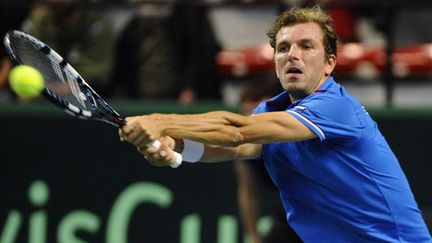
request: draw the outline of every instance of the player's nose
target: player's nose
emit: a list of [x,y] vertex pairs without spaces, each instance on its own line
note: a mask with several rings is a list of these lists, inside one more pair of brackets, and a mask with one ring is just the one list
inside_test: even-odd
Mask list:
[[297,45],[291,45],[289,51],[287,52],[287,56],[288,60],[297,60],[299,59],[301,50],[300,49]]

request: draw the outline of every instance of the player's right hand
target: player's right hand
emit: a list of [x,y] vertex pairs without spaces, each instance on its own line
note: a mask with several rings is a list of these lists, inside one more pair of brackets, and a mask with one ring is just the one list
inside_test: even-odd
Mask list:
[[121,141],[126,141],[138,147],[143,147],[148,144],[155,140],[159,139],[161,137],[160,130],[157,125],[157,124],[154,120],[155,116],[149,115],[145,115],[141,116],[127,117],[126,119],[127,123],[119,129],[119,135]]

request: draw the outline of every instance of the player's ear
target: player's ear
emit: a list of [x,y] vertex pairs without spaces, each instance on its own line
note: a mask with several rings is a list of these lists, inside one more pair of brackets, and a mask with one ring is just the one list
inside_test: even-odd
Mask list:
[[326,61],[325,74],[327,76],[329,76],[333,71],[336,65],[336,55],[332,54],[330,54],[327,59]]
[[276,75],[278,79],[280,78],[279,71],[278,73],[278,68],[276,60],[274,60],[274,66]]

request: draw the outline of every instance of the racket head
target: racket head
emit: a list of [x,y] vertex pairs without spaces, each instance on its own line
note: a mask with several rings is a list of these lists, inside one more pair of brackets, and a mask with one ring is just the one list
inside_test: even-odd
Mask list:
[[46,44],[38,39],[22,31],[12,30],[7,33],[4,38],[4,44],[9,55],[14,62],[30,66],[38,70],[43,75],[45,82],[45,86],[42,92],[43,96],[48,100],[71,115],[84,119],[91,119],[103,121],[118,127],[122,127],[125,123],[124,119],[99,96],[85,81],[79,73],[63,58],[59,54]]

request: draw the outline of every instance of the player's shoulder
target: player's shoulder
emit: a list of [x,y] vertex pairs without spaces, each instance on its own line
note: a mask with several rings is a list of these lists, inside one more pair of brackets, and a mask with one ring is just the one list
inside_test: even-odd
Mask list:
[[[366,119],[363,114],[364,113],[364,109],[358,101],[344,90],[342,86],[340,86],[335,89],[331,89],[320,92],[316,92],[303,100],[290,109],[300,114],[303,114],[308,117],[313,117],[328,120],[332,120],[344,123],[354,124]],[[365,122],[359,122],[362,124]]]
[[306,106],[315,106],[320,108],[324,108],[325,110],[330,109],[339,110],[339,112],[349,109],[356,110],[361,108],[361,104],[357,99],[347,92],[345,88],[341,85],[331,80],[330,84],[326,85],[324,88],[316,90],[315,92],[303,100],[302,104]]

